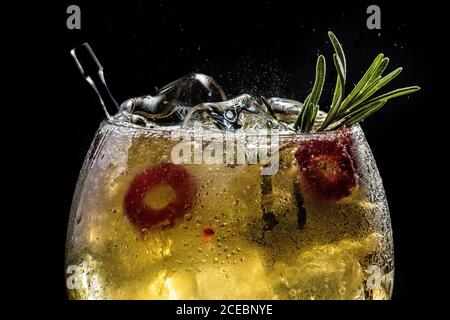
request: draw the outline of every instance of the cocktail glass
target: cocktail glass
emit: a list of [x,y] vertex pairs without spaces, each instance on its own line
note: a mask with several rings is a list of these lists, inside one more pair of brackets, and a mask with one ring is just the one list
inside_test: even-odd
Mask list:
[[68,228],[66,259],[68,295],[74,299],[390,299],[392,290],[394,269],[392,234],[388,208],[382,183],[374,158],[359,125],[332,131],[302,134],[274,129],[227,131],[210,128],[200,121],[199,126],[143,126],[127,121],[122,117],[108,117],[101,125],[94,138],[80,174],[73,200]]

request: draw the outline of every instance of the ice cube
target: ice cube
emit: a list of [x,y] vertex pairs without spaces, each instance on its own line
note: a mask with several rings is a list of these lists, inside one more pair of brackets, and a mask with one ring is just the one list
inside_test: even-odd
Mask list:
[[[278,120],[283,123],[288,125],[292,124],[296,121],[298,114],[303,108],[303,103],[297,100],[275,97],[273,97],[267,100],[276,115]],[[327,113],[319,110],[313,127],[313,131],[318,129],[326,117]]]
[[297,115],[303,107],[303,103],[296,100],[290,99],[281,98],[275,97],[271,97],[273,98],[268,99],[268,101],[271,106],[273,110],[276,114],[287,115]]
[[183,123],[182,128],[193,128],[195,123],[201,123],[203,127],[230,131],[234,131],[239,129],[246,130],[250,130],[285,129],[285,127],[276,120],[270,113],[267,107],[262,103],[260,99],[254,97],[247,94],[243,94],[232,99],[226,101],[214,103],[201,103],[189,111]]
[[160,125],[177,125],[181,124],[189,110],[197,104],[205,102],[214,102],[227,100],[224,92],[214,79],[203,74],[194,73],[179,79],[161,88],[153,95],[149,95],[128,99],[121,104],[121,111],[126,114],[130,114],[139,115],[151,121]]
[[277,280],[275,287],[279,299],[324,300],[359,299],[364,298],[364,269],[360,263],[370,256],[374,254],[382,238],[379,234],[374,233],[360,239],[346,239],[330,244],[318,244],[305,251],[300,252],[293,265],[289,266],[280,260],[275,264],[273,273]]

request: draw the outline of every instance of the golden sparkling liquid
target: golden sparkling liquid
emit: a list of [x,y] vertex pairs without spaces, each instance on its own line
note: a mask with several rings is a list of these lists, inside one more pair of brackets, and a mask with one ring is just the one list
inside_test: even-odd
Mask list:
[[[352,129],[358,173],[358,186],[349,197],[333,203],[315,201],[303,194],[307,216],[304,228],[298,226],[297,206],[293,185],[298,179],[298,170],[293,154],[304,137],[280,137],[280,169],[271,179],[272,189],[269,194],[262,195],[261,165],[222,165],[188,164],[184,165],[198,185],[195,205],[171,227],[137,230],[124,215],[123,201],[129,185],[135,176],[150,166],[169,161],[171,148],[180,141],[172,141],[167,134],[104,124],[100,130],[86,159],[74,197],[67,243],[67,267],[72,266],[67,276],[69,298],[77,299],[390,299],[393,277],[393,259],[390,223],[384,192],[374,161],[359,127]],[[173,200],[174,195],[170,187],[162,186],[144,199],[147,204],[158,208]],[[263,206],[269,206],[278,222],[271,230],[266,228],[261,212]],[[215,232],[211,235],[205,234],[207,229]]]

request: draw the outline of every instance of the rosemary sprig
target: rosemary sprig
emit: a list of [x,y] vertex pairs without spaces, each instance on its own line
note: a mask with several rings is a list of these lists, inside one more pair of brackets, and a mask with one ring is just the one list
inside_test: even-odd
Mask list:
[[317,60],[316,67],[316,72],[315,81],[311,92],[305,100],[304,105],[294,125],[294,129],[297,131],[299,130],[302,132],[309,132],[312,128],[319,109],[318,102],[320,98],[322,92],[325,79],[326,68],[326,64],[324,56],[320,55]]
[[343,111],[348,110],[351,105],[351,102],[355,100],[358,96],[363,93],[365,89],[371,80],[373,75],[378,72],[379,67],[384,58],[384,54],[379,54],[375,59],[372,64],[348,96],[344,100],[339,108]]
[[367,104],[350,113],[346,116],[344,118],[340,125],[347,125],[349,126],[358,122],[380,109],[387,101],[386,99],[382,100],[378,100]]
[[326,117],[319,130],[320,131],[326,128],[330,123],[330,122],[336,115],[343,99],[345,87],[346,75],[346,60],[344,52],[341,45],[333,33],[329,32],[328,34],[333,46],[336,53],[333,56],[334,64],[337,71],[337,77],[336,84],[333,96],[332,104]]
[[388,100],[393,98],[398,97],[412,93],[417,91],[420,90],[420,87],[416,86],[409,86],[411,87],[400,88],[381,95],[374,98],[368,101],[368,102],[372,102],[374,101],[383,99]]
[[[334,92],[332,102],[327,115],[320,127],[318,131],[330,130],[335,129],[343,125],[352,125],[363,120],[381,108],[390,99],[412,93],[421,89],[420,87],[414,86],[397,89],[381,95],[371,98],[375,93],[395,78],[401,73],[402,68],[398,68],[383,77],[383,73],[386,69],[389,63],[389,59],[382,54],[379,54],[350,93],[344,98],[347,65],[344,52],[340,43],[333,33],[329,31],[328,35],[335,51],[333,55],[334,64],[337,72],[337,78]],[[305,101],[304,106],[300,112],[294,127],[295,131],[307,132],[311,131],[318,109],[317,103],[322,90],[325,70],[325,60],[323,56],[319,56],[316,69],[316,80],[312,92]],[[319,69],[319,59],[321,64],[323,64],[323,69]],[[317,92],[320,88],[318,97]]]

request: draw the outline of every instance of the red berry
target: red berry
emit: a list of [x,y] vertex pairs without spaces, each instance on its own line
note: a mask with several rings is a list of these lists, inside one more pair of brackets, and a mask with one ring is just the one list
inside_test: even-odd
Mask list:
[[125,213],[129,220],[139,229],[149,228],[163,223],[169,225],[173,224],[174,220],[179,217],[183,217],[188,210],[193,206],[196,187],[195,183],[188,171],[182,166],[169,163],[158,164],[145,170],[136,176],[130,185],[124,199],[124,205]]
[[207,237],[214,235],[215,232],[213,228],[209,227],[207,227],[203,229],[203,234],[206,238]]
[[301,143],[295,154],[304,189],[316,200],[337,201],[351,194],[352,190],[356,185],[356,180],[355,169],[350,151],[351,145],[351,140],[348,135],[339,135],[337,140],[312,140]]

